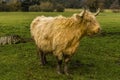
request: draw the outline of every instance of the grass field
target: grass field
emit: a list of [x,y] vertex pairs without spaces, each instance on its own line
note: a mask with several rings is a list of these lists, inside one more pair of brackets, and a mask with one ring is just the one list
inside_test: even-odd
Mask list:
[[[36,57],[36,51],[35,46],[33,42],[22,43],[18,44],[0,46],[0,80],[120,80],[120,13],[115,13],[107,12],[105,13],[101,13],[97,18],[100,23],[104,33],[101,35],[94,37],[90,38],[88,37],[84,37],[81,41],[80,48],[79,46],[78,50],[74,56],[73,56],[69,66],[72,76],[70,76],[60,75],[56,74],[56,60],[54,56],[48,56],[48,59],[49,63],[44,67],[40,67],[39,62],[39,61]],[[68,12],[70,11],[62,13],[52,12],[54,13],[34,12],[0,12],[0,36],[2,36],[12,34],[17,34],[21,36],[26,38],[30,38],[29,26],[34,17],[41,15],[52,16],[61,15],[59,14],[66,16],[70,16],[75,12]]]

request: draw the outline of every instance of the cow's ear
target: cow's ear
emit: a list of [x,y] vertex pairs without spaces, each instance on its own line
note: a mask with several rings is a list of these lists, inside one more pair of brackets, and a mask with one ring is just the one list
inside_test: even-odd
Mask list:
[[79,21],[81,18],[82,17],[78,14],[76,14],[76,17]]

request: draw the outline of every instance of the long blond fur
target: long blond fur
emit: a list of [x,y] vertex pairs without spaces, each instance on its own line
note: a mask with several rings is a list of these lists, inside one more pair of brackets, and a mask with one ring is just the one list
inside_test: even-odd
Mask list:
[[58,67],[57,65],[58,70],[58,74],[62,73],[61,69],[63,57],[65,62],[64,67],[64,72],[67,76],[68,75],[67,64],[69,61],[71,57],[75,52],[77,48],[79,45],[81,38],[86,35],[93,35],[99,32],[100,31],[100,27],[99,24],[96,19],[94,15],[88,11],[85,10],[79,14],[74,14],[73,16],[66,18],[68,17],[58,16],[54,17],[50,17],[40,16],[36,18],[32,21],[30,29],[32,38],[33,38],[37,46],[39,51],[38,54],[41,55],[41,63],[43,64],[47,63],[46,62],[45,54],[48,53],[52,53],[57,57],[58,63]]
[[[88,28],[85,26],[89,25],[85,22],[86,20],[83,20],[80,15],[79,17],[76,16],[80,14],[75,14],[71,17],[68,17],[68,18],[61,16],[54,17],[50,17],[40,16],[34,19],[31,24],[30,31],[31,29],[31,34],[33,38],[34,39],[36,44],[42,51],[47,52],[51,52],[55,55],[57,56],[62,55],[68,55],[70,56],[74,54],[76,50],[79,45],[80,40],[85,34],[86,36],[87,30]],[[88,17],[91,17],[91,13],[88,12],[85,16],[89,21],[90,18]],[[92,17],[91,20],[95,18],[93,17]],[[96,21],[95,23],[97,24]]]

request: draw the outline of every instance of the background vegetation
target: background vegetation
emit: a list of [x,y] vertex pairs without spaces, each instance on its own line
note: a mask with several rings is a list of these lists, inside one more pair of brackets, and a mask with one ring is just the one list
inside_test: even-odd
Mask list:
[[[30,42],[17,44],[0,46],[0,80],[57,80],[107,80],[120,80],[120,30],[120,13],[113,13],[110,11],[106,11],[108,12],[100,13],[100,14],[97,18],[103,30],[102,34],[95,37],[89,38],[91,37],[86,37],[81,40],[81,43],[79,48],[75,55],[73,56],[69,66],[72,76],[70,76],[60,75],[56,74],[56,58],[50,55],[47,56],[49,62],[48,63],[45,67],[41,67],[39,64],[39,59],[37,59],[35,46],[34,42]],[[1,12],[0,15],[0,36],[2,36],[10,34],[17,34],[25,38],[30,38],[29,26],[32,20],[37,16],[43,15],[50,16],[55,16],[60,15],[60,14],[68,17],[72,15],[73,13],[80,12],[80,10],[73,10],[69,9],[63,13],[57,12],[48,12],[50,13],[42,12]]]
[[34,11],[32,12],[36,11],[51,12],[55,11],[62,12],[64,11],[64,8],[81,8],[85,7],[89,9],[93,12],[95,12],[99,6],[99,9],[100,7],[102,11],[105,9],[110,9],[108,8],[115,10],[117,12],[119,12],[120,10],[120,0],[0,0],[0,11]]

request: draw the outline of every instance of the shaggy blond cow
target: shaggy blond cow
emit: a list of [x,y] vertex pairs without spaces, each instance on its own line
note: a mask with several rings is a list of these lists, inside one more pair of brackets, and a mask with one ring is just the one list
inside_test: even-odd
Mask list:
[[78,46],[79,46],[80,40],[83,36],[88,35],[93,35],[99,32],[100,32],[100,26],[98,22],[97,21],[95,16],[99,13],[99,11],[95,14],[93,14],[90,12],[86,10],[84,10],[79,14],[75,14],[71,17],[66,18],[66,17],[61,16],[53,17],[49,17],[41,16],[34,19],[31,24],[30,31],[31,29],[31,34],[38,48],[39,57],[40,55],[41,57],[41,63],[44,65],[46,62],[46,56],[44,56],[48,53],[53,53],[56,57],[58,61],[57,70],[60,75],[62,72],[61,68],[63,59],[64,61],[64,70],[63,70],[66,75],[68,75],[68,70],[67,65],[71,57],[75,52]]

